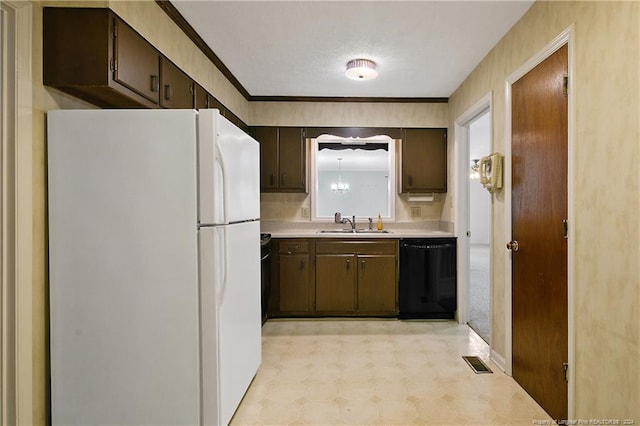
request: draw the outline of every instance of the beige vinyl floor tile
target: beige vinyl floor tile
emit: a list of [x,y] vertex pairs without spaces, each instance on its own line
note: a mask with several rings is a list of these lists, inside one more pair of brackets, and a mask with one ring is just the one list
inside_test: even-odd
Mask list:
[[[232,420],[231,425],[532,425],[534,420],[551,420],[548,416],[520,386],[490,361],[488,345],[468,327],[451,321],[424,321],[321,319],[317,320],[270,320],[263,327],[263,357],[261,366]],[[493,370],[494,374],[475,374],[461,357],[466,355],[477,355]]]

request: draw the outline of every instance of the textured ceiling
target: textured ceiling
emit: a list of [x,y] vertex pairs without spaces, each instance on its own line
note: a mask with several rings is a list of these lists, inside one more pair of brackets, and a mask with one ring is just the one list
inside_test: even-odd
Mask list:
[[[531,5],[532,1],[474,1],[468,2],[396,1],[194,1],[172,0],[173,4],[248,92],[252,96],[335,97],[449,97],[480,61]],[[346,62],[357,58],[368,58],[378,63],[379,77],[370,81],[353,81],[344,76]]]

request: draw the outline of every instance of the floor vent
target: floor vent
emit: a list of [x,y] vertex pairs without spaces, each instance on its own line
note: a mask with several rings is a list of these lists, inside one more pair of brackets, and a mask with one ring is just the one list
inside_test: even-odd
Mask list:
[[493,373],[480,358],[476,356],[463,356],[463,358],[476,374],[489,373]]

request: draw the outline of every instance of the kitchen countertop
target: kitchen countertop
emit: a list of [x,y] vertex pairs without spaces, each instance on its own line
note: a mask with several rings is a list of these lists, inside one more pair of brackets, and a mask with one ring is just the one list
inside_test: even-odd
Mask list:
[[[352,239],[387,238],[395,239],[402,238],[449,238],[455,236],[453,232],[442,230],[440,222],[398,222],[385,224],[384,229],[389,232],[351,233],[329,232],[321,233],[320,230],[338,230],[348,228],[348,224],[344,225],[336,224],[332,222],[297,222],[275,221],[261,221],[261,232],[270,233],[272,238],[329,238]],[[357,229],[368,229],[368,223],[357,223]]]

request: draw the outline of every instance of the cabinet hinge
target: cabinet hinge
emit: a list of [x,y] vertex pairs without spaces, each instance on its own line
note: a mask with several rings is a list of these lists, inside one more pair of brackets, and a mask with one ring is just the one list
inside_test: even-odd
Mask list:
[[562,90],[564,95],[568,95],[568,77],[566,76],[563,77],[563,81]]
[[116,59],[111,59],[110,64],[110,68],[112,72],[114,72],[118,70],[118,63]]
[[114,20],[112,32],[112,37],[115,38],[117,37],[118,32],[117,27],[118,29],[117,21]]
[[564,362],[563,365],[563,370],[564,378],[565,382],[568,382],[568,372],[569,364],[566,362]]
[[568,239],[568,221],[569,220],[565,219],[563,221],[563,237],[564,239]]

